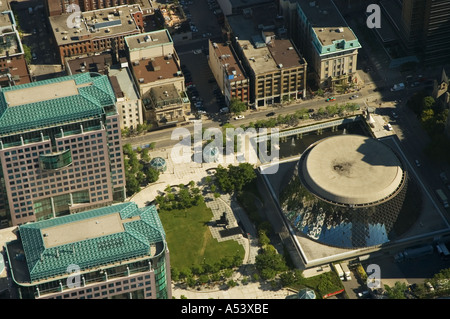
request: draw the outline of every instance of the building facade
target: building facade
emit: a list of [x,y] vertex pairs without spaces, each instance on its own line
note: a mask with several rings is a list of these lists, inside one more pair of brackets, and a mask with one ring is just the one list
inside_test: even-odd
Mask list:
[[0,91],[0,165],[1,173],[0,196],[0,219],[7,220],[9,225],[17,225],[78,212],[91,208],[109,205],[116,201],[123,201],[125,197],[125,179],[119,116],[115,103],[115,96],[107,76],[87,73],[63,77],[5,88]]
[[412,53],[416,53],[423,62],[428,65],[433,65],[445,63],[450,57],[450,38],[448,35],[450,31],[450,2],[445,0],[402,0],[402,18],[400,24],[400,33],[404,44],[407,50]]
[[158,126],[173,125],[187,120],[186,116],[190,109],[189,100],[185,91],[185,81],[180,66],[180,60],[174,47],[172,39],[168,30],[163,30],[155,31],[127,37],[125,39],[131,71],[143,102],[144,111],[144,120]]
[[13,12],[9,10],[5,10],[0,13],[0,83],[1,87],[23,84],[31,82],[31,77],[25,57],[25,53],[22,45]]
[[227,105],[234,99],[238,100],[248,105],[250,102],[250,81],[243,67],[240,63],[238,58],[233,48],[229,43],[209,40],[209,54],[208,63],[220,90],[223,94]]
[[49,16],[60,15],[67,12],[67,6],[74,4],[79,6],[80,10],[83,12],[112,7],[130,4],[130,0],[47,0],[46,5]]
[[25,299],[171,299],[170,259],[164,231],[155,206],[140,208],[133,202],[129,202],[87,211],[76,214],[19,226],[18,231],[18,239],[7,243],[5,251],[10,265],[12,280],[20,298]]
[[120,51],[125,49],[124,37],[134,34],[139,34],[143,29],[143,13],[138,5],[125,5],[116,7],[91,11],[83,12],[82,11],[79,24],[70,25],[67,21],[71,13],[65,13],[60,15],[50,16],[49,19],[53,34],[53,39],[59,54],[61,64],[65,66],[65,59],[91,54],[91,55],[109,51],[117,58]]
[[277,14],[275,4],[247,8],[242,15],[234,15],[226,17],[226,26],[230,33],[230,39],[240,60],[250,79],[250,101],[255,107],[259,107],[303,98],[306,93],[306,85],[307,63],[292,41],[286,37],[286,31],[283,20]]
[[358,51],[361,47],[357,37],[348,25],[338,9],[335,5],[332,0],[320,0],[305,2],[289,0],[281,0],[280,5],[281,11],[287,22],[290,35],[293,41],[304,55],[317,85],[321,87],[329,87],[344,86],[355,83]]

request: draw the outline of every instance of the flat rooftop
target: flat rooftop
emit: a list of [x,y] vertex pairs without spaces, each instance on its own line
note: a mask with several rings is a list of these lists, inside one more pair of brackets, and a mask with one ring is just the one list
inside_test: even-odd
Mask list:
[[153,46],[157,46],[165,44],[172,43],[173,42],[168,30],[164,29],[165,30],[159,30],[157,31],[128,36],[124,39],[130,51],[137,50],[144,48],[148,48]]
[[348,26],[346,22],[343,18],[340,12],[331,0],[317,0],[313,1],[299,1],[297,2],[301,9],[305,14],[307,19],[322,45],[330,45],[334,41],[343,39],[347,41],[357,40],[356,36]]
[[[51,248],[72,243],[104,236],[107,236],[115,233],[124,232],[123,220],[121,218],[119,213],[112,213],[114,214],[87,219],[74,222],[41,229],[41,233],[43,234],[43,243],[46,248]],[[139,216],[133,218],[133,220],[140,220]]]
[[230,82],[237,81],[241,81],[247,78],[245,73],[243,69],[240,64],[237,60],[235,56],[231,46],[225,43],[212,41],[213,47],[215,53],[220,59],[223,66],[227,65],[225,69],[226,71]]
[[402,163],[397,155],[385,144],[377,140],[363,136],[347,134],[330,137],[320,141],[302,156],[302,176],[307,188],[317,195],[328,201],[349,205],[356,205],[369,204],[380,201],[392,196],[400,186],[404,178],[404,172]]
[[287,39],[276,39],[273,41],[273,45],[269,45],[268,48],[274,60],[277,65],[282,65],[281,69],[282,68],[288,68],[297,67],[306,63],[304,59],[297,51],[291,40]]
[[153,82],[169,78],[175,78],[180,76],[176,72],[181,71],[173,55],[171,58],[163,57],[158,57],[136,61],[138,64],[134,62],[132,63],[131,68],[132,68],[138,84],[144,84]]
[[[21,90],[12,91],[8,91],[4,93],[9,106],[10,107],[26,104],[33,103],[66,97],[70,96],[74,96],[79,94],[78,87],[74,80],[70,79],[65,81],[47,84],[45,87],[39,86],[26,87]],[[86,84],[81,84],[84,86]]]
[[69,16],[73,13],[64,13],[60,15],[50,16],[49,19],[52,30],[58,46],[84,41],[92,39],[106,37],[110,38],[116,35],[129,34],[133,32],[140,33],[140,30],[133,17],[132,14],[141,11],[139,5],[126,5],[85,12],[81,12],[81,20],[79,28],[71,27],[67,23]]

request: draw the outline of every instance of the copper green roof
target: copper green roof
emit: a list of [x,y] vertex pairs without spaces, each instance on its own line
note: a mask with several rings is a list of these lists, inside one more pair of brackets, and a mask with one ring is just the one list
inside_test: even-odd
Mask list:
[[105,112],[104,107],[115,104],[115,95],[107,76],[93,73],[82,73],[9,87],[0,88],[0,135],[42,127],[47,127],[101,115]]
[[95,267],[100,267],[134,258],[147,257],[153,257],[156,251],[154,246],[158,243],[165,243],[165,233],[161,223],[155,206],[140,208],[133,202],[119,204],[38,222],[21,225],[19,231],[31,282],[67,274],[67,267],[72,264],[78,265],[81,271]]

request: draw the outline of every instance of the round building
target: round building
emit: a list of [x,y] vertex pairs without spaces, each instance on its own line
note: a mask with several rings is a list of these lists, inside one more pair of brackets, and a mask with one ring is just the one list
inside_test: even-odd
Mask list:
[[407,231],[417,218],[421,205],[421,198],[418,187],[409,177],[403,161],[390,147],[380,141],[360,135],[339,135],[323,139],[313,144],[302,154],[286,187],[281,191],[280,202],[284,214],[295,231],[299,234],[327,245],[345,248],[367,247],[384,244],[400,236]]

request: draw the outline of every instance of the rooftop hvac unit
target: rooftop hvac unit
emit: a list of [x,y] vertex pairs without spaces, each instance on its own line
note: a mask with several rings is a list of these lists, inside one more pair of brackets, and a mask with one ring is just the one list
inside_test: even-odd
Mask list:
[[139,82],[142,83],[144,83],[144,78],[139,78]]

